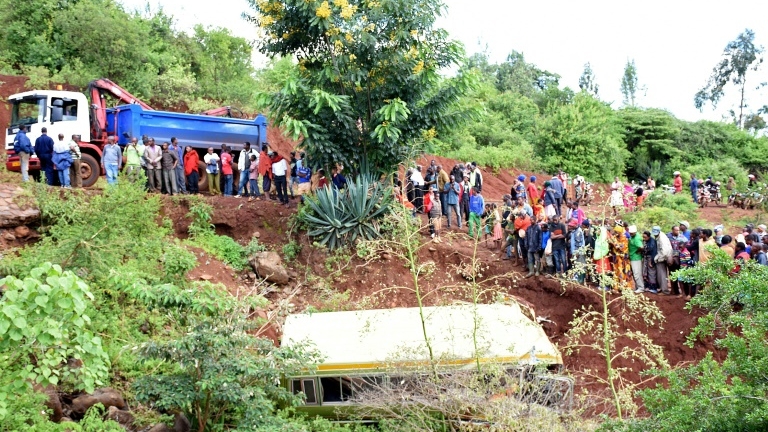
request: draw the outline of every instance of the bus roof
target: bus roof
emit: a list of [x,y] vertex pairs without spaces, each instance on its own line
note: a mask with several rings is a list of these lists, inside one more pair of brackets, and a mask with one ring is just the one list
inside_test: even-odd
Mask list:
[[[383,369],[392,364],[416,364],[428,362],[429,357],[423,334],[419,308],[396,308],[375,310],[297,314],[288,316],[283,327],[283,346],[294,346],[303,342],[310,342],[324,356],[324,361],[318,368],[319,372]],[[435,358],[447,365],[460,366],[474,363],[476,355],[485,362],[536,364],[562,364],[562,358],[557,348],[548,338],[540,325],[526,316],[517,303],[423,307],[426,331],[431,343]],[[477,321],[477,349],[472,335]]]

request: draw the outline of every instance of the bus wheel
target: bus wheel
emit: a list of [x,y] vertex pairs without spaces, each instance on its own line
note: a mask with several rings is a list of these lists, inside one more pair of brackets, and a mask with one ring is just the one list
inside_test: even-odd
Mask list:
[[83,187],[89,187],[95,184],[101,173],[101,169],[99,164],[93,156],[89,154],[83,153],[81,156],[80,172],[82,180]]

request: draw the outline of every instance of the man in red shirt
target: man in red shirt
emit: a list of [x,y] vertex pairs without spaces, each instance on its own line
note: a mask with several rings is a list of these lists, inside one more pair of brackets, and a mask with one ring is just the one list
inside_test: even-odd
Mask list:
[[233,157],[231,156],[229,148],[225,148],[222,152],[220,157],[222,168],[222,174],[224,178],[224,189],[223,196],[232,196],[233,180],[233,174],[232,165]]

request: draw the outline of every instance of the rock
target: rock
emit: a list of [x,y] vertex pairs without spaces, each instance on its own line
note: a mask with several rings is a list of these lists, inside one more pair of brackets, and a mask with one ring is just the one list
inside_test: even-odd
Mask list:
[[208,274],[201,274],[199,277],[199,279],[205,281],[209,281],[213,279],[213,276],[212,276]]
[[162,423],[158,423],[150,428],[145,432],[172,432],[172,430]]
[[264,252],[256,252],[248,261],[258,275],[270,282],[282,285],[287,283],[289,279],[288,273],[283,265],[280,255],[273,251],[266,251]]
[[60,423],[69,422],[74,422],[71,418],[67,417],[62,417],[60,421]]
[[93,394],[86,394],[79,396],[73,400],[71,406],[72,412],[83,416],[87,410],[97,403],[101,403],[106,408],[113,406],[123,410],[126,406],[125,402],[119,392],[111,388],[107,387],[108,388],[96,389]]
[[133,415],[129,411],[125,411],[121,410],[114,406],[110,406],[107,411],[107,419],[112,420],[124,426],[128,426],[129,427],[133,425],[134,419]]
[[3,232],[3,238],[7,241],[11,242],[16,240],[14,233],[8,230],[7,230]]
[[173,428],[174,432],[190,432],[191,428],[191,423],[183,413],[176,413],[174,420],[174,426]]
[[27,226],[23,225],[21,225],[14,228],[14,234],[16,238],[24,238],[28,236],[30,232],[30,230]]
[[50,417],[50,420],[54,422],[60,422],[63,418],[63,408],[57,389],[53,386],[49,385],[44,388],[38,384],[34,384],[33,387],[35,391],[48,395],[48,399],[45,403],[46,407],[52,410]]
[[253,237],[258,239],[259,237],[260,239],[260,232],[257,231],[253,233]]
[[40,219],[40,211],[35,204],[34,199],[26,193],[24,189],[14,184],[0,184],[0,215],[0,227],[15,227],[32,223]]
[[388,253],[383,253],[381,256],[382,259],[389,260],[391,259],[391,255]]
[[252,272],[248,272],[247,277],[251,280],[255,280],[257,277],[256,273]]

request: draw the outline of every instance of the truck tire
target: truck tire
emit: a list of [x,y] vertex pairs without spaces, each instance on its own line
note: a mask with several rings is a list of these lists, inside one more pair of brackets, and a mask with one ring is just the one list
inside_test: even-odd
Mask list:
[[81,156],[81,161],[80,168],[83,187],[89,187],[96,183],[101,174],[101,168],[96,159],[91,155],[84,152]]
[[208,180],[207,176],[206,165],[203,161],[198,161],[198,173],[199,177],[198,186],[198,190],[201,192],[208,192]]

